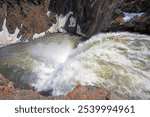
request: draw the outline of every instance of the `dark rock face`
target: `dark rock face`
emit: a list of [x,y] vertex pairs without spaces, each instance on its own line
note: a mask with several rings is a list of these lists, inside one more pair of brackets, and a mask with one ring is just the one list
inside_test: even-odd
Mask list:
[[[98,32],[102,31],[106,31],[110,24],[112,15],[111,15],[116,7],[120,0],[61,0],[61,3],[60,0],[51,0],[50,6],[49,9],[57,14],[61,14],[65,15],[70,11],[74,12],[73,13],[73,17],[75,17],[77,21],[77,24],[81,27],[82,33],[86,35],[86,36],[90,36],[97,33]],[[68,27],[68,25],[70,22],[68,21],[66,26],[66,30],[69,32],[72,31],[70,32],[74,31],[74,34],[76,31],[77,25],[74,30],[72,28]]]
[[[118,8],[114,11],[111,24],[108,29],[108,31],[124,31],[137,32],[145,34],[150,34],[150,4],[149,0],[124,0],[124,2],[118,6]],[[123,21],[123,18],[124,16],[123,12],[134,13],[143,13],[143,15],[138,17],[138,16],[133,17],[130,21],[126,22]]]
[[[50,7],[48,8],[52,11],[58,13],[56,14],[60,14],[62,13],[64,15],[71,11],[75,14],[72,15],[77,19],[77,24],[80,25],[83,34],[84,34],[88,37],[93,35],[99,32],[119,31],[125,31],[138,32],[143,33],[150,34],[150,12],[149,7],[150,9],[150,4],[149,0],[79,0],[62,0],[61,2],[58,0],[51,0]],[[143,12],[144,14],[140,17],[136,16],[128,22],[123,21],[123,16],[124,18],[123,12],[136,13]],[[68,27],[68,26],[70,22],[68,20],[66,27],[65,27],[67,31],[72,33],[72,32],[76,33],[77,27],[73,28]]]
[[134,13],[139,12],[147,12],[148,9],[149,11],[150,4],[149,0],[123,0],[126,2],[121,6],[119,7],[121,7],[123,11],[130,12],[136,12]]

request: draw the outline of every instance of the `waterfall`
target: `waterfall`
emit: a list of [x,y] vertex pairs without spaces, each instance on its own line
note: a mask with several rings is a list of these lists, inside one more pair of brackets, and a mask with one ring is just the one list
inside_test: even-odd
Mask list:
[[[96,35],[92,37],[88,40],[84,42],[82,42],[74,49],[69,45],[69,41],[65,40],[60,43],[52,43],[45,45],[38,45],[33,48],[31,52],[34,56],[39,56],[44,62],[39,64],[35,67],[38,73],[39,81],[35,84],[33,84],[37,90],[46,90],[53,89],[53,95],[60,95],[65,94],[69,91],[73,90],[74,87],[79,83],[83,85],[91,85],[102,86],[109,90],[118,92],[124,95],[133,99],[146,99],[150,98],[150,85],[149,87],[150,81],[150,37],[145,35],[128,33],[124,32],[122,33],[106,33],[102,34],[102,33]],[[39,49],[38,53],[34,52]]]

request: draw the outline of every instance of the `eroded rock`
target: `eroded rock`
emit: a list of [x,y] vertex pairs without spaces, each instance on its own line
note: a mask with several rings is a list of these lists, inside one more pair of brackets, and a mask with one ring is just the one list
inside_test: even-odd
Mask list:
[[50,0],[7,0],[3,1],[0,1],[0,6],[1,4],[0,11],[0,30],[2,30],[2,25],[5,18],[6,15],[6,17],[7,23],[6,23],[9,33],[12,34],[15,32],[16,27],[18,27],[20,30],[20,32],[18,36],[21,35],[23,36],[21,37],[31,38],[36,33],[40,33],[45,31],[48,30],[51,25],[55,22],[55,19],[52,14],[50,18],[49,16],[48,18],[47,13]]

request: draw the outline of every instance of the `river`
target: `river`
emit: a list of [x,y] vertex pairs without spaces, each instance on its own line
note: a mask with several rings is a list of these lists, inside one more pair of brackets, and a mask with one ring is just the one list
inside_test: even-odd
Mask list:
[[119,33],[100,33],[83,42],[84,41],[80,42],[81,37],[76,36],[67,34],[52,34],[51,36],[45,37],[40,38],[27,43],[21,43],[2,48],[0,50],[0,72],[6,77],[11,80],[15,82],[15,86],[21,88],[33,88],[38,91],[45,90],[52,90],[52,95],[61,95],[65,94],[70,91],[79,83],[83,85],[88,85],[101,86],[111,91],[120,93],[125,96],[129,99],[150,99],[150,36],[140,34],[136,34],[125,32],[121,32]]

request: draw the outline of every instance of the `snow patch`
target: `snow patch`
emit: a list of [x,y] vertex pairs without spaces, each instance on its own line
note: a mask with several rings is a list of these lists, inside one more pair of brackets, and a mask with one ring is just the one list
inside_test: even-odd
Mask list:
[[18,39],[17,36],[19,34],[20,30],[17,26],[14,33],[15,34],[9,34],[8,30],[6,26],[6,18],[5,18],[3,23],[2,30],[0,33],[0,47],[5,46],[5,45],[19,42],[21,38],[21,35]]
[[79,25],[77,25],[77,34],[78,34],[85,37],[85,34],[83,34]]
[[27,39],[23,42],[28,43],[30,41]]
[[69,27],[75,27],[76,25],[76,18],[72,17],[70,17],[70,22]]
[[47,14],[48,18],[50,16],[51,12],[52,11],[48,11]]
[[39,38],[45,36],[45,32],[43,32],[39,34],[37,33],[36,32],[33,36],[33,39]]
[[70,15],[74,13],[70,11],[71,12],[69,12],[64,16],[61,14],[60,16],[56,15],[57,22],[55,23],[57,24],[53,24],[52,27],[49,28],[51,29],[47,30],[51,33],[62,32],[67,32],[63,29]]
[[133,17],[138,16],[139,17],[143,15],[145,13],[130,13],[124,12],[124,16],[125,15],[123,19],[125,22],[129,22]]

